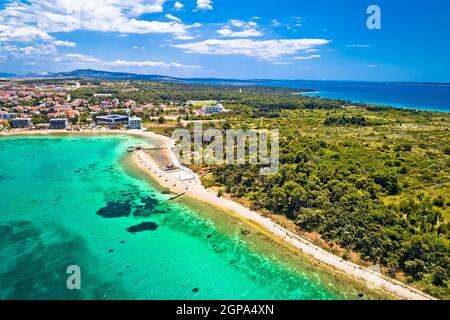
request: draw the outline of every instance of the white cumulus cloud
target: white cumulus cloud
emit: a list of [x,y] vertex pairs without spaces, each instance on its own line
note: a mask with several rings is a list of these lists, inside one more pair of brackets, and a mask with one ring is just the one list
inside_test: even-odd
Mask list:
[[76,47],[76,43],[68,41],[56,40],[54,42],[53,40],[53,44],[56,46],[69,47]]
[[186,34],[190,26],[183,24],[178,20],[167,22],[142,20],[138,17],[145,13],[163,12],[163,4],[168,0],[130,0],[126,1],[112,0],[93,1],[89,0],[30,0],[26,2],[15,1],[9,2],[0,12],[0,41],[21,41],[50,40],[54,37],[50,33],[63,32],[68,32],[80,30],[137,34],[156,33],[165,33],[177,35]]
[[139,69],[146,68],[150,69],[154,68],[171,69],[197,69],[202,68],[202,66],[192,65],[186,65],[174,62],[150,61],[149,60],[139,61],[119,59],[113,60],[103,60],[98,58],[91,55],[87,55],[79,54],[71,53],[73,54],[65,54],[59,61],[71,63],[75,65],[82,67],[98,68],[105,67],[109,67],[122,69],[127,68],[135,68]]
[[348,44],[350,45],[346,45],[346,47],[357,48],[368,48],[372,47],[371,45],[367,44]]
[[195,38],[192,36],[186,36],[180,35],[182,36],[176,36],[175,39],[180,40],[191,40]]
[[307,60],[316,59],[321,57],[321,55],[311,55],[307,56],[298,56],[291,58],[294,60]]
[[122,60],[118,59],[118,60],[104,62],[105,66],[117,67],[121,67],[144,68],[154,68],[159,67],[157,68],[172,69],[170,68],[179,69],[194,69],[203,68],[200,66],[190,65],[186,65],[178,63],[170,62],[171,63],[156,61],[134,61]]
[[238,20],[230,20],[230,24],[226,25],[221,29],[216,32],[225,37],[245,38],[246,37],[256,37],[263,36],[263,34],[258,28],[258,24],[252,21],[250,22],[246,22]]
[[28,65],[35,65],[40,63],[38,62],[47,62],[57,56],[58,51],[56,45],[48,43],[46,44],[41,44],[22,46],[18,46],[14,44],[0,46],[0,60],[5,61],[21,61]]
[[182,49],[187,53],[191,53],[211,55],[242,55],[271,61],[278,60],[283,57],[300,53],[310,49],[330,43],[330,40],[320,39],[293,39],[271,40],[263,40],[259,41],[248,39],[235,39],[225,40],[211,39],[203,41],[172,45],[174,47]]
[[213,1],[211,0],[197,0],[197,10],[213,10],[213,5],[212,7]]
[[175,2],[174,7],[175,10],[180,10],[184,8],[184,5],[180,2],[176,1],[178,2]]
[[181,19],[180,19],[177,17],[171,14],[167,14],[166,17],[167,18],[170,20],[180,22],[181,24]]

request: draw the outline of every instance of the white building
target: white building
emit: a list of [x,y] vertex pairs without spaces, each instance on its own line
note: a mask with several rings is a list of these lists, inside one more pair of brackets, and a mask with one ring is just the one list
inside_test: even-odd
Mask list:
[[129,117],[128,120],[128,128],[131,130],[141,130],[142,128],[142,119],[138,117]]
[[202,107],[202,112],[205,114],[210,114],[226,112],[222,104],[216,104],[218,105],[214,105],[206,106]]
[[99,93],[97,94],[92,95],[95,97],[111,97],[112,95],[113,94]]

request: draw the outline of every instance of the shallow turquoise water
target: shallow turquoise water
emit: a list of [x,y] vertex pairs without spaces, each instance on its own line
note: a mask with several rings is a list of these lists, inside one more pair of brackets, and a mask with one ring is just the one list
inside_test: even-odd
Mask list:
[[[309,269],[293,268],[269,256],[256,252],[248,246],[238,226],[232,233],[220,232],[213,219],[184,204],[167,202],[168,196],[154,189],[146,182],[132,177],[125,172],[119,161],[128,146],[139,143],[136,139],[124,136],[104,137],[68,137],[17,137],[0,139],[0,299],[283,299],[333,299],[345,297],[345,289],[332,287],[323,277]],[[66,286],[66,267],[77,264],[81,269],[81,290],[69,291]],[[133,233],[126,230],[143,222],[154,222],[157,229]],[[111,215],[122,215],[119,217],[104,217]]]

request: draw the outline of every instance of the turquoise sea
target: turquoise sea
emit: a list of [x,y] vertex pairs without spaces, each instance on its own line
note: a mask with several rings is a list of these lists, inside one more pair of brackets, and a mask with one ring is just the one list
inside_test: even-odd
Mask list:
[[[128,146],[143,143],[137,138],[118,136],[86,136],[8,137],[0,140],[0,299],[351,299],[371,296],[353,284],[287,250],[283,251],[278,244],[241,222],[206,205],[184,202],[170,202],[167,195],[147,180],[128,164],[125,151]],[[81,268],[81,290],[68,290],[66,269],[71,264]],[[141,232],[137,226],[147,227]]]

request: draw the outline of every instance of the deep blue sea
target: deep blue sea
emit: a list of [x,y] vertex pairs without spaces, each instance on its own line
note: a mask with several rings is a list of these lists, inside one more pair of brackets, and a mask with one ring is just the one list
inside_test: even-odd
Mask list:
[[344,81],[321,81],[299,80],[250,80],[246,81],[236,80],[198,79],[193,79],[189,82],[203,84],[212,84],[246,86],[267,86],[282,87],[314,90],[315,92],[304,94],[310,96],[317,96],[325,98],[349,100],[353,102],[360,102],[400,108],[410,108],[431,111],[450,112],[450,84],[420,83],[380,82]]

